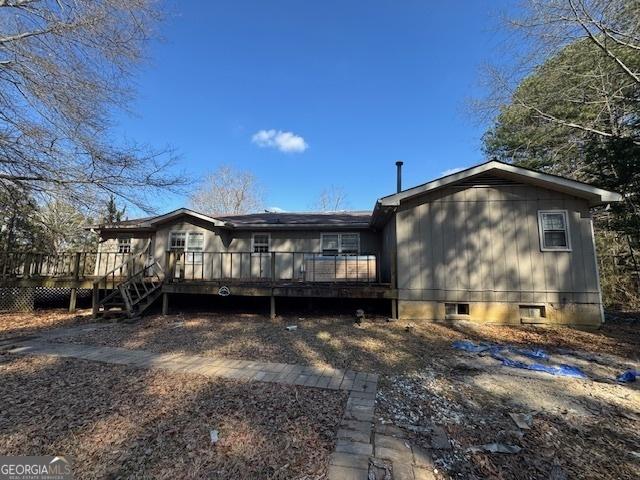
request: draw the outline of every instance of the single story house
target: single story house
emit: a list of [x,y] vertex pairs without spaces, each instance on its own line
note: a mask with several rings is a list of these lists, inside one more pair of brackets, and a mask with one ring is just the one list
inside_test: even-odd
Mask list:
[[[490,161],[403,191],[400,184],[401,162],[398,162],[398,192],[378,199],[372,211],[320,213],[266,213],[213,217],[183,208],[163,215],[95,227],[101,237],[100,254],[127,255],[143,249],[164,268],[165,308],[171,293],[201,293],[272,296],[289,296],[388,298],[394,315],[402,319],[468,320],[511,324],[542,323],[596,327],[604,321],[590,207],[622,200],[620,195],[584,183],[495,161]],[[110,267],[96,263],[96,274]]]

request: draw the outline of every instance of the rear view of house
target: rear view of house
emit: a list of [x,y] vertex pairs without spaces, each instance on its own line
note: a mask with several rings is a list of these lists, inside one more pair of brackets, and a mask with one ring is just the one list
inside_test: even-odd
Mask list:
[[49,274],[43,263],[29,259],[30,264],[5,269],[4,285],[53,285],[61,281],[72,289],[88,283],[94,287],[94,313],[105,313],[116,304],[126,308],[130,315],[138,315],[161,295],[166,313],[175,294],[203,294],[270,297],[272,316],[276,313],[277,297],[304,297],[382,299],[389,302],[391,316],[406,319],[450,320],[463,319],[504,324],[539,323],[596,327],[604,321],[590,208],[621,200],[619,195],[583,183],[498,162],[491,161],[404,191],[398,175],[398,193],[378,199],[372,212],[296,213],[264,213],[216,218],[183,208],[164,215],[94,227],[101,236],[100,251],[87,262],[90,255],[76,256],[76,264]]

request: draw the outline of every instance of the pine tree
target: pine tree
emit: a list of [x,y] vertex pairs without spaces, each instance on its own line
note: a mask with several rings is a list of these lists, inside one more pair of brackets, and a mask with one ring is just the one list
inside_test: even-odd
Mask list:
[[103,223],[107,224],[111,224],[116,223],[122,221],[126,210],[126,205],[121,209],[119,209],[116,203],[115,199],[113,195],[111,195],[107,203],[106,212],[103,218]]

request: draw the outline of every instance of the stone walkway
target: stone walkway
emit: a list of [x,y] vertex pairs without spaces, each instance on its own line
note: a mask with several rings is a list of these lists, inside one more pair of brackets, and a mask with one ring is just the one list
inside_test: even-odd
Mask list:
[[122,348],[46,342],[38,339],[24,341],[8,352],[16,354],[26,354],[76,358],[107,363],[129,365],[141,368],[157,368],[173,372],[192,373],[208,376],[306,386],[326,389],[376,393],[378,375],[346,370],[287,364],[238,360],[179,354],[164,354],[141,350],[134,350]]
[[[9,353],[77,358],[93,361],[147,368],[249,381],[269,382],[327,389],[348,391],[349,395],[345,411],[337,435],[336,448],[330,459],[328,480],[433,480],[433,462],[429,453],[409,444],[402,430],[395,427],[382,425],[374,426],[375,401],[379,376],[371,373],[279,363],[261,362],[179,354],[164,354],[141,350],[79,344],[56,343],[47,341],[102,327],[98,325],[61,329],[32,337],[1,342]],[[433,430],[431,439],[440,440],[433,448],[450,448],[445,431]]]
[[[350,396],[341,428],[338,432],[336,451],[331,455],[328,479],[334,480],[433,480],[435,467],[431,453],[410,443],[404,431],[394,426],[375,424],[370,421],[357,420],[359,411],[368,417],[370,407],[372,416],[375,402],[367,393],[352,392]],[[436,425],[432,433],[432,442],[437,442],[432,447],[436,449],[451,449],[446,432]]]

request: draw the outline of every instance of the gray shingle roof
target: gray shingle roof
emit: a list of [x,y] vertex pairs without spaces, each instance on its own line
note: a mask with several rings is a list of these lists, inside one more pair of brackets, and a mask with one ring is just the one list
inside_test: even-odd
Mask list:
[[[236,215],[217,217],[211,217],[223,222],[232,228],[255,227],[266,227],[275,226],[284,227],[288,226],[295,227],[331,226],[340,227],[364,227],[368,225],[371,218],[371,211],[342,211],[338,212],[280,213],[270,212],[242,215]],[[101,225],[95,228],[105,229],[149,228],[153,220],[159,217],[147,217],[143,218],[128,220],[107,225]]]
[[144,224],[155,217],[142,217],[144,218],[131,219],[123,220],[125,221],[116,222],[109,224],[102,224],[98,227],[113,228],[128,228],[126,227],[134,228],[144,226]]
[[340,211],[342,212],[314,213],[284,213],[268,212],[252,214],[217,217],[218,219],[236,226],[245,226],[258,225],[262,226],[271,225],[324,225],[347,226],[353,225],[368,224],[371,217],[371,212],[367,211]]

